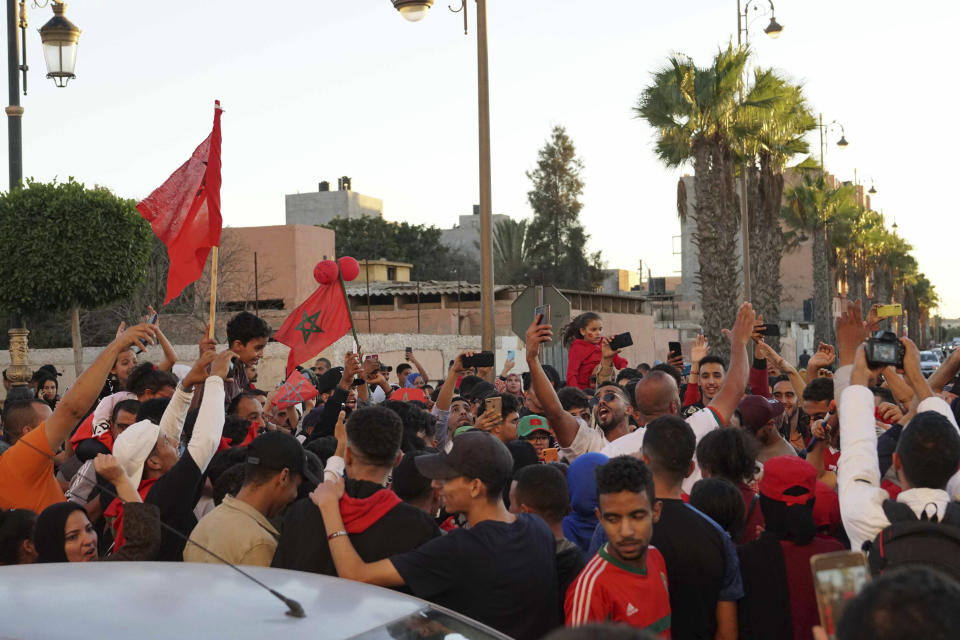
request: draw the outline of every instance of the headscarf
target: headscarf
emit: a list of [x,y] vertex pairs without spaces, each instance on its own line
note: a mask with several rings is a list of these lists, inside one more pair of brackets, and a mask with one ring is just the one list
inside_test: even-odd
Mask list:
[[418,372],[414,372],[407,375],[404,384],[404,388],[414,388],[416,379],[422,375]]
[[70,502],[62,502],[49,505],[37,518],[34,539],[36,550],[38,554],[37,563],[67,562],[65,551],[65,525],[68,518],[74,511],[85,511],[83,507],[76,503]]
[[571,513],[564,517],[562,525],[564,537],[574,543],[586,553],[590,545],[591,538],[598,522],[595,512],[597,501],[595,471],[596,467],[607,463],[609,459],[606,455],[594,452],[581,455],[574,460],[567,472],[567,478],[571,499]]

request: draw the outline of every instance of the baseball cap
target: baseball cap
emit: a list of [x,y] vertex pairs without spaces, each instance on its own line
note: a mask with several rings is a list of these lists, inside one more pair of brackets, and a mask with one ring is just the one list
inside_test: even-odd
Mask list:
[[138,487],[142,478],[144,463],[157,444],[160,432],[160,427],[149,420],[142,420],[126,428],[117,438],[114,443],[112,453],[118,461],[134,487]]
[[400,402],[416,401],[426,403],[427,399],[422,389],[416,388],[401,388],[392,392],[388,399],[392,401],[402,401]]
[[263,434],[253,439],[247,449],[247,464],[256,465],[267,469],[279,471],[285,468],[304,477],[308,481],[315,484],[319,484],[319,479],[308,464],[306,452],[294,437],[278,431],[271,431]]
[[[805,504],[815,497],[817,472],[811,463],[797,456],[780,456],[766,460],[762,476],[759,482],[759,494],[789,505]],[[798,487],[804,490],[800,495],[790,495],[797,491],[787,492],[794,487]]]
[[772,400],[756,395],[748,395],[741,400],[737,408],[741,418],[741,426],[745,427],[754,431],[759,429],[772,419],[782,414],[784,410],[784,405],[778,401]]
[[501,487],[513,476],[513,459],[507,447],[498,439],[487,433],[474,429],[455,438],[452,448],[449,453],[444,452],[416,457],[415,462],[418,470],[426,477],[432,479],[449,479],[462,476],[472,479],[480,479],[485,485]]
[[521,418],[518,424],[518,434],[520,438],[527,438],[535,432],[540,431],[548,434],[550,433],[547,421],[543,416],[531,414]]

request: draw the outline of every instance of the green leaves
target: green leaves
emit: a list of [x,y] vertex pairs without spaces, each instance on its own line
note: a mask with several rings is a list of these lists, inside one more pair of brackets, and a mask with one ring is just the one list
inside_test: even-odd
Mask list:
[[0,304],[5,311],[30,313],[63,311],[74,305],[89,309],[99,307],[130,295],[145,278],[152,233],[149,226],[136,211],[134,201],[118,197],[103,187],[88,189],[71,179],[64,183],[42,183],[28,180],[25,188],[0,195]]

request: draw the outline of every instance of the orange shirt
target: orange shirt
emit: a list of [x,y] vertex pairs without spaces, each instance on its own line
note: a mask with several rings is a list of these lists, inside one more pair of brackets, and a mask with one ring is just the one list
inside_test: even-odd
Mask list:
[[0,508],[6,509],[13,508],[29,509],[39,514],[47,506],[65,500],[64,494],[54,476],[54,466],[52,458],[55,452],[51,451],[45,433],[45,424],[41,423],[37,428],[33,429],[21,438],[0,457]]

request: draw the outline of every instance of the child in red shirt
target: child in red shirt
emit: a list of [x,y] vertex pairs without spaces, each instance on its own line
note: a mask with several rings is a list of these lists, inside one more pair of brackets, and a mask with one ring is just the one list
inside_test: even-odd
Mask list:
[[[569,348],[566,381],[567,385],[581,389],[592,388],[591,379],[594,371],[601,362],[601,347],[603,326],[601,317],[597,314],[592,312],[586,312],[575,317],[563,330],[562,338],[564,346]],[[627,361],[618,355],[614,355],[613,360],[614,367],[619,370],[627,367]]]

